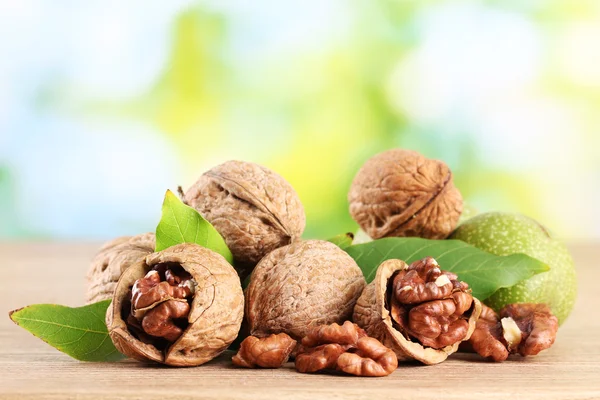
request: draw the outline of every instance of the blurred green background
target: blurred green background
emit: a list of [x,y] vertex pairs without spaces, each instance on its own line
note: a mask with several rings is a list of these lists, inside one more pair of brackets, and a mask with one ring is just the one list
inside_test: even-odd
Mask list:
[[359,167],[369,156],[391,147],[406,147],[448,162],[466,201],[475,209],[519,211],[537,218],[567,240],[600,239],[600,1],[547,0],[543,1],[436,1],[432,0],[376,1],[187,1],[66,1],[0,0],[0,238],[101,239],[155,229],[165,189],[190,186],[205,169],[231,158],[257,162],[276,170],[293,184],[305,205],[308,220],[306,236],[324,238],[356,228],[347,211],[346,190]]

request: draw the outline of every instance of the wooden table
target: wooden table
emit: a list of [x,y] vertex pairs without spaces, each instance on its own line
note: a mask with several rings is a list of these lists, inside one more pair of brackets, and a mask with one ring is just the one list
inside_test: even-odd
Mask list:
[[579,275],[579,295],[575,311],[560,330],[554,347],[538,356],[525,359],[518,357],[499,364],[484,362],[469,354],[458,354],[437,366],[402,365],[391,376],[384,378],[362,378],[339,376],[302,374],[295,372],[291,363],[285,368],[274,370],[256,370],[236,369],[231,366],[229,353],[201,367],[184,369],[145,365],[131,361],[115,363],[92,363],[78,362],[59,352],[12,323],[7,316],[8,311],[32,303],[58,303],[73,306],[83,305],[84,277],[90,259],[98,246],[90,244],[45,243],[41,244],[0,244],[1,279],[0,301],[4,315],[0,320],[0,398],[62,399],[67,398],[88,399],[105,397],[116,399],[218,398],[277,399],[349,398],[454,399],[476,398],[521,399],[600,399],[600,246],[587,245],[571,246]]

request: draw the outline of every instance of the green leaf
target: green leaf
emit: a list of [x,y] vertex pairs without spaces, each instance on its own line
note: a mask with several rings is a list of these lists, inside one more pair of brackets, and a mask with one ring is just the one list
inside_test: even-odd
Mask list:
[[549,266],[538,260],[523,254],[514,254],[507,256],[497,256],[478,249],[460,240],[431,240],[419,238],[384,238],[367,243],[350,246],[344,250],[353,257],[363,272],[367,282],[373,281],[378,267],[383,261],[390,259],[401,259],[408,263],[430,256],[436,259],[442,269],[456,273],[460,279],[468,283],[472,289],[475,297],[484,300],[500,288],[510,287],[523,280],[527,279],[536,274],[549,270]]
[[334,236],[334,237],[327,240],[328,241],[336,245],[342,249],[345,249],[352,245],[354,238],[354,234],[350,232],[342,234],[341,234]]
[[173,193],[169,190],[167,190],[162,208],[162,217],[156,229],[156,252],[161,251],[176,244],[185,243],[195,243],[218,253],[222,255],[229,263],[233,263],[233,257],[224,240],[217,230],[193,208],[186,205]]
[[123,358],[114,346],[109,336],[105,322],[106,311],[111,301],[107,300],[76,308],[72,308],[60,305],[50,304],[40,304],[28,306],[8,313],[11,320],[37,337],[59,350],[78,360],[85,361],[116,361]]

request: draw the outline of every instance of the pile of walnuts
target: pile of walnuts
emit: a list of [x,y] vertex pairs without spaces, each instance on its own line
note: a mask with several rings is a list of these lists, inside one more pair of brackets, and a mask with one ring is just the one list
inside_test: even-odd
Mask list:
[[[341,248],[327,241],[301,239],[306,221],[303,205],[290,183],[274,172],[252,162],[229,161],[204,173],[187,191],[179,190],[183,201],[201,214],[220,233],[235,258],[232,266],[219,254],[195,244],[183,243],[156,253],[153,233],[116,239],[100,249],[88,272],[87,302],[112,299],[106,318],[110,336],[119,351],[132,358],[178,366],[198,366],[220,355],[239,337],[239,350],[232,360],[234,365],[249,368],[281,368],[291,357],[299,373],[327,371],[362,376],[387,376],[395,370],[399,361],[416,360],[426,364],[437,364],[465,345],[493,361],[504,361],[510,354],[533,355],[553,344],[557,327],[556,319],[544,305],[510,305],[497,315],[474,298],[468,285],[451,272],[444,271],[431,256],[408,265],[403,260],[387,260],[379,266],[374,280],[368,285],[357,263]],[[447,165],[411,151],[396,149],[379,154],[367,161],[357,174],[349,192],[350,213],[369,237],[414,236],[443,240],[455,229],[462,210],[462,199]]]

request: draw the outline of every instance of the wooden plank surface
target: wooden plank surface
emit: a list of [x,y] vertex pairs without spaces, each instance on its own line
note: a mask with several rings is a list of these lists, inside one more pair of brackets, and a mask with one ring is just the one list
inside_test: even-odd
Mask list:
[[538,356],[525,359],[516,356],[501,364],[487,363],[470,354],[457,354],[442,364],[434,366],[403,364],[387,378],[360,378],[340,376],[298,374],[290,363],[284,368],[276,370],[256,370],[236,369],[231,366],[229,353],[201,367],[184,369],[177,369],[128,361],[116,363],[86,363],[76,361],[52,348],[11,322],[6,314],[10,310],[34,303],[58,303],[73,306],[83,305],[84,277],[90,259],[98,246],[94,244],[44,243],[40,244],[4,243],[0,245],[1,277],[0,282],[0,301],[4,315],[0,320],[0,398],[62,399],[67,398],[158,399],[185,398],[224,399],[233,398],[252,399],[377,398],[426,399],[507,398],[520,399],[600,399],[600,245],[571,246],[576,262],[579,279],[579,293],[575,311],[560,330],[554,347]]

